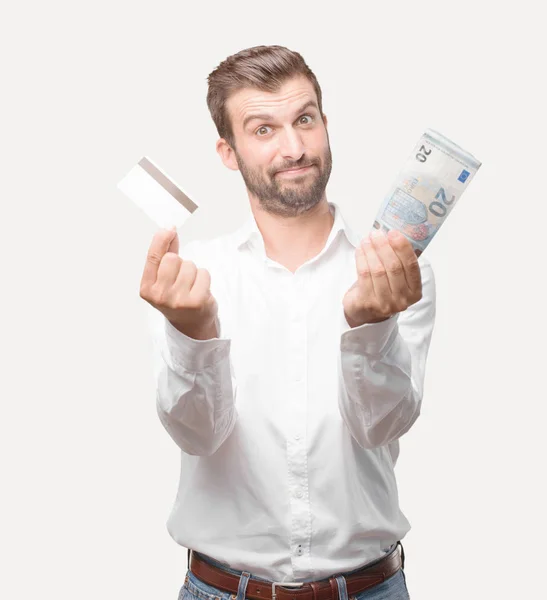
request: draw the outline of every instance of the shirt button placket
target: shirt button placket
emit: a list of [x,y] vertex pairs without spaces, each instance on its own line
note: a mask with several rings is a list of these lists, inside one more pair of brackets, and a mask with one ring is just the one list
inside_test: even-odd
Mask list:
[[290,325],[289,386],[291,393],[288,449],[288,455],[290,479],[290,497],[292,517],[293,568],[295,575],[306,575],[310,568],[309,557],[305,551],[309,544],[309,534],[311,527],[307,493],[308,485],[307,458],[305,440],[307,401],[307,351],[306,306],[304,283],[305,274],[301,271],[292,278],[292,291],[290,311]]

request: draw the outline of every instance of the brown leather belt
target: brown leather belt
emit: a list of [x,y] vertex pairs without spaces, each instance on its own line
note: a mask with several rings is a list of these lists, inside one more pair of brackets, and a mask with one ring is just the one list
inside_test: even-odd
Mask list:
[[[337,575],[333,575],[328,579],[320,581],[303,583],[296,587],[290,589],[284,586],[295,584],[271,583],[250,578],[248,582],[245,597],[252,600],[339,600],[338,587],[335,579]],[[396,573],[403,566],[398,545],[390,554],[368,566],[349,575],[344,575],[346,582],[348,597],[355,595],[382,582]],[[238,590],[240,576],[232,574],[209,563],[200,558],[196,553],[192,551],[189,567],[191,572],[199,579],[207,584],[224,591],[233,593],[235,599]]]

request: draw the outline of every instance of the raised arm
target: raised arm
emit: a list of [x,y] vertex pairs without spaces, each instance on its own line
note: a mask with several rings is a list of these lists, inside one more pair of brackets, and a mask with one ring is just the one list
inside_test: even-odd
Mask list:
[[423,396],[426,361],[435,321],[435,279],[430,263],[424,258],[418,261],[409,243],[396,235],[391,244],[386,236],[364,244],[356,253],[358,280],[344,297],[344,316],[346,327],[341,336],[340,351],[339,407],[343,418],[353,437],[361,447],[370,448],[381,446],[394,441],[408,431],[419,415]]
[[[221,338],[221,326],[218,316],[218,304],[211,292],[211,275],[206,269],[197,268],[194,262],[180,258],[176,231],[159,230],[155,235],[149,248],[140,288],[140,296],[149,303],[148,315],[154,350],[154,374],[156,385],[156,403],[158,415],[164,427],[175,442],[184,452],[194,455],[209,455],[214,453],[232,432],[237,415],[234,403],[234,382],[230,364],[230,340]],[[190,242],[183,251],[187,258],[196,247],[196,242]]]

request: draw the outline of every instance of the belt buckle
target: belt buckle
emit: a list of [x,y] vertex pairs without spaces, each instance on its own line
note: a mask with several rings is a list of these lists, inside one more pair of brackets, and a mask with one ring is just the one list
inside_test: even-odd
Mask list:
[[300,587],[304,585],[304,582],[300,583],[288,583],[272,582],[272,600],[276,600],[276,594],[275,589],[276,585],[280,587]]

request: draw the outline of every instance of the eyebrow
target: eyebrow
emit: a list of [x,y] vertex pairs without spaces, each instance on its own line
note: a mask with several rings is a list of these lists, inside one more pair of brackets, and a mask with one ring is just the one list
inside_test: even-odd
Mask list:
[[[264,113],[259,114],[253,114],[249,115],[244,119],[243,124],[243,130],[249,122],[255,119],[270,121],[274,119],[272,115]],[[296,111],[298,115],[303,112],[303,111],[311,106],[319,110],[318,106],[314,100],[309,100]]]

